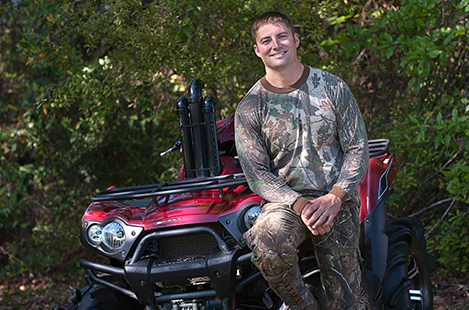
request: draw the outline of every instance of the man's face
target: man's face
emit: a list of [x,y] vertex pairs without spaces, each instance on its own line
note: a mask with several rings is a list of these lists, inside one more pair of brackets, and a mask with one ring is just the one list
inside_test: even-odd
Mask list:
[[299,44],[299,40],[297,34],[293,35],[290,29],[283,23],[279,22],[274,24],[265,24],[258,29],[256,35],[256,44],[254,45],[254,49],[257,56],[261,58],[265,66],[272,69],[280,69],[284,68],[297,59],[297,48]]

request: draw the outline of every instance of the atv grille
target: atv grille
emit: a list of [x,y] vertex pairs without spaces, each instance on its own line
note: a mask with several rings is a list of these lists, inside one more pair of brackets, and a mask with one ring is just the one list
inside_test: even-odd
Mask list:
[[[208,256],[212,251],[212,250],[218,246],[216,241],[211,237],[205,234],[197,234],[193,235],[161,239],[159,242],[159,249],[162,260],[181,259],[186,258],[190,259],[196,257]],[[162,282],[156,285],[166,288],[181,286],[189,286],[194,285],[194,279],[175,279]],[[210,223],[205,225],[215,230],[222,236],[222,226],[218,223]]]
[[[183,236],[179,237],[167,238],[160,240],[160,254],[163,259],[170,259],[188,257],[203,255],[208,255],[217,245],[216,241],[208,235],[204,234],[195,234],[197,235]],[[204,226],[206,226],[216,230],[222,236],[222,226],[218,223],[210,223]]]

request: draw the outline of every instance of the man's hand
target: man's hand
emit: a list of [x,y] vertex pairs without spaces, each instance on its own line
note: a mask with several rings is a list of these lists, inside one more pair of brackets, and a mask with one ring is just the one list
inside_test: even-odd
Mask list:
[[338,213],[340,209],[342,203],[341,199],[333,194],[328,194],[318,198],[311,201],[305,205],[302,212],[301,217],[303,221],[310,231],[315,235],[321,235],[330,232],[333,225],[333,221],[335,217]]

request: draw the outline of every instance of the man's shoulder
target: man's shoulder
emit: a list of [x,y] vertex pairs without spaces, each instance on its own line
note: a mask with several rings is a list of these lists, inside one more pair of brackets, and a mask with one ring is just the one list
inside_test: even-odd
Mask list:
[[247,96],[250,95],[258,95],[260,91],[262,91],[264,88],[261,82],[264,77],[260,79],[256,81],[257,82],[253,84],[246,94],[243,99]]
[[243,97],[238,105],[238,109],[243,106],[249,105],[249,106],[255,103],[260,96],[260,94],[262,91],[263,87],[259,79],[248,91]]
[[340,83],[345,83],[340,77],[328,71],[310,66],[309,65],[310,71],[310,73],[308,79],[310,81],[322,80],[323,83],[331,83],[335,84]]

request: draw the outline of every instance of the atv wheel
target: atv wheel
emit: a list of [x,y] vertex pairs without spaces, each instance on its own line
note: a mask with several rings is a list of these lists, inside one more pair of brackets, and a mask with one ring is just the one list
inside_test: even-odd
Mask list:
[[430,272],[427,263],[427,256],[425,248],[426,243],[423,234],[423,226],[419,220],[414,218],[399,218],[387,222],[385,233],[388,235],[389,240],[388,257],[385,276],[383,282],[383,301],[386,310],[429,310],[433,309],[433,303],[432,286],[430,276]]
[[[66,310],[143,310],[144,306],[142,305],[136,300],[112,290],[100,284],[94,283],[91,282],[88,286],[80,290],[74,288],[70,293],[72,303]],[[116,283],[120,281],[110,276],[106,275],[104,277],[109,281]]]

